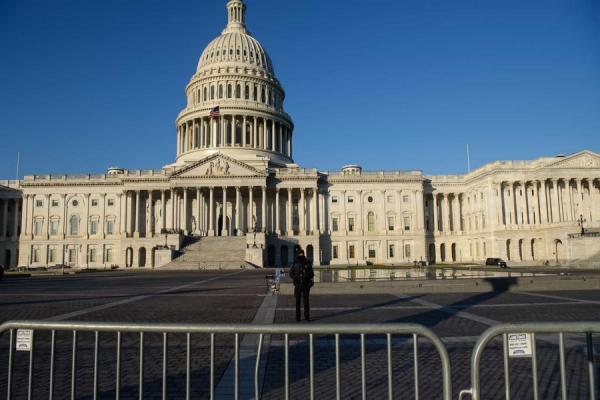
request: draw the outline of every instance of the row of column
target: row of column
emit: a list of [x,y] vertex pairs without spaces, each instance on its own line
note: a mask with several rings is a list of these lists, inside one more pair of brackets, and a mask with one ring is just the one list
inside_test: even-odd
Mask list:
[[282,122],[268,119],[250,116],[222,115],[216,118],[206,117],[185,122],[178,127],[178,155],[196,149],[232,146],[239,146],[280,152],[285,155],[291,157],[292,151],[292,130]]
[[[2,223],[0,225],[0,239],[17,238],[19,230],[19,207],[20,199],[8,199],[6,198],[2,200],[4,205],[0,209],[1,214],[0,216],[0,220]],[[9,223],[10,212],[13,215],[12,222],[12,231]],[[12,202],[12,208],[9,213],[9,202]]]

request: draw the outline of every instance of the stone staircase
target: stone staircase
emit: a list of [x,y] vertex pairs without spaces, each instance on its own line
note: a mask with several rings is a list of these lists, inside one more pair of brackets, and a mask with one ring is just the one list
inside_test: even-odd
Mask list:
[[176,270],[220,269],[230,269],[253,268],[250,264],[246,263],[246,237],[220,237],[217,236],[213,237],[203,237],[198,241],[187,246],[181,249],[181,255],[159,269]]

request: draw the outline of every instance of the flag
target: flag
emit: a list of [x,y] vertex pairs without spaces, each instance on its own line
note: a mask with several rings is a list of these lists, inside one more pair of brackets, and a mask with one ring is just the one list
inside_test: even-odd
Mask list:
[[209,117],[212,118],[221,116],[220,115],[220,106],[213,107],[210,111]]

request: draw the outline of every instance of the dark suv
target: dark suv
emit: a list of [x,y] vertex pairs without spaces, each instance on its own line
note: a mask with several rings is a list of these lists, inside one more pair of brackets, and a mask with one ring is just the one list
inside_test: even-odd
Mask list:
[[499,266],[502,268],[506,268],[507,266],[506,262],[503,260],[499,258],[487,258],[486,261],[486,265],[494,265]]

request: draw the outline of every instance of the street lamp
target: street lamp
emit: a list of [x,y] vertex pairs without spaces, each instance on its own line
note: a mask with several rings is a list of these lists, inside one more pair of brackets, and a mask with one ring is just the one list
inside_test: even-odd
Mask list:
[[582,214],[580,214],[580,216],[578,220],[576,220],[576,221],[581,228],[581,236],[585,235],[584,234],[584,224],[586,221],[586,219],[584,219]]
[[163,233],[165,234],[165,241],[164,248],[168,248],[167,243],[168,234],[167,232]]

